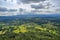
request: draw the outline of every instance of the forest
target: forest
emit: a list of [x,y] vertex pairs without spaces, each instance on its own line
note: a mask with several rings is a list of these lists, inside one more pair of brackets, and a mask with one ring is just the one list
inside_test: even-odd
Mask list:
[[60,40],[60,18],[50,17],[31,17],[27,18],[17,18],[13,19],[12,17],[12,19],[6,18],[5,19],[3,18],[1,19],[0,17],[0,40]]

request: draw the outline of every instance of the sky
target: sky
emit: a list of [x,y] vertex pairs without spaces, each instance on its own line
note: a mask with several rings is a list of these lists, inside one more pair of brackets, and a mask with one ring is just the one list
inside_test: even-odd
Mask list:
[[17,15],[24,14],[22,15],[29,14],[59,14],[60,12],[60,3],[59,5],[60,1],[60,0],[0,0],[0,16],[6,16]]

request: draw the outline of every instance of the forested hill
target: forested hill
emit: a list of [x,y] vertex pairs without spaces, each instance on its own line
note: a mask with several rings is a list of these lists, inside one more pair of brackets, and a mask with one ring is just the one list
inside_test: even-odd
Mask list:
[[32,16],[24,15],[20,15],[16,16],[0,16],[0,40],[60,40],[60,17],[56,16],[55,17],[51,16],[50,16],[46,15],[48,16],[44,15],[46,16],[41,15],[35,16],[37,15]]

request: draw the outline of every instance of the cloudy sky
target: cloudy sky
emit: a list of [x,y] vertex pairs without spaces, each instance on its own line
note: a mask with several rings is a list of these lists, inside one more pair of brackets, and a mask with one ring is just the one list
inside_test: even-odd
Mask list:
[[0,0],[0,16],[6,16],[13,15],[26,14],[30,14],[28,13],[35,14],[54,14],[52,13],[56,14],[60,13],[60,3],[59,5],[60,1],[60,0]]

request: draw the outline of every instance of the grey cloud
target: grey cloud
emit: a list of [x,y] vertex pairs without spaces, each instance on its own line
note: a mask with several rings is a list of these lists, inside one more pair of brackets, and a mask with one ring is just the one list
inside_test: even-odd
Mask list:
[[19,12],[20,10],[21,12],[25,10],[21,8],[19,8]]
[[6,12],[7,10],[8,9],[4,7],[0,7],[0,12]]
[[56,11],[60,11],[60,7],[59,9],[56,9]]
[[18,10],[16,9],[9,9],[8,12],[16,12]]
[[[0,1],[5,2],[3,1],[7,2],[9,0],[0,0]],[[10,1],[13,2],[13,0]]]
[[48,3],[47,2],[45,6],[48,10],[50,7],[54,7],[56,6],[52,4],[49,2]]
[[44,0],[18,0],[18,2],[27,3],[34,3],[46,1]]
[[41,10],[33,10],[30,12],[37,13],[42,13],[40,14],[45,13],[52,13],[54,11],[45,10],[47,11]]
[[33,10],[30,12],[44,12],[41,10]]
[[0,0],[0,3],[3,3],[4,1],[4,3],[8,1],[6,0]]
[[6,1],[8,0],[3,0]]
[[0,7],[0,12],[16,12],[18,10],[16,9],[8,9],[4,7]]
[[22,12],[26,11],[26,9],[20,8],[19,7],[19,11]]
[[39,3],[38,5],[33,4],[35,5],[31,5],[32,8],[37,9],[48,9],[52,7],[56,7],[54,5],[49,2],[44,5],[44,1],[43,3]]
[[60,8],[56,8],[55,11],[56,13],[60,13]]
[[45,6],[41,4],[37,5],[31,5],[31,7],[37,9],[41,9],[45,8]]

